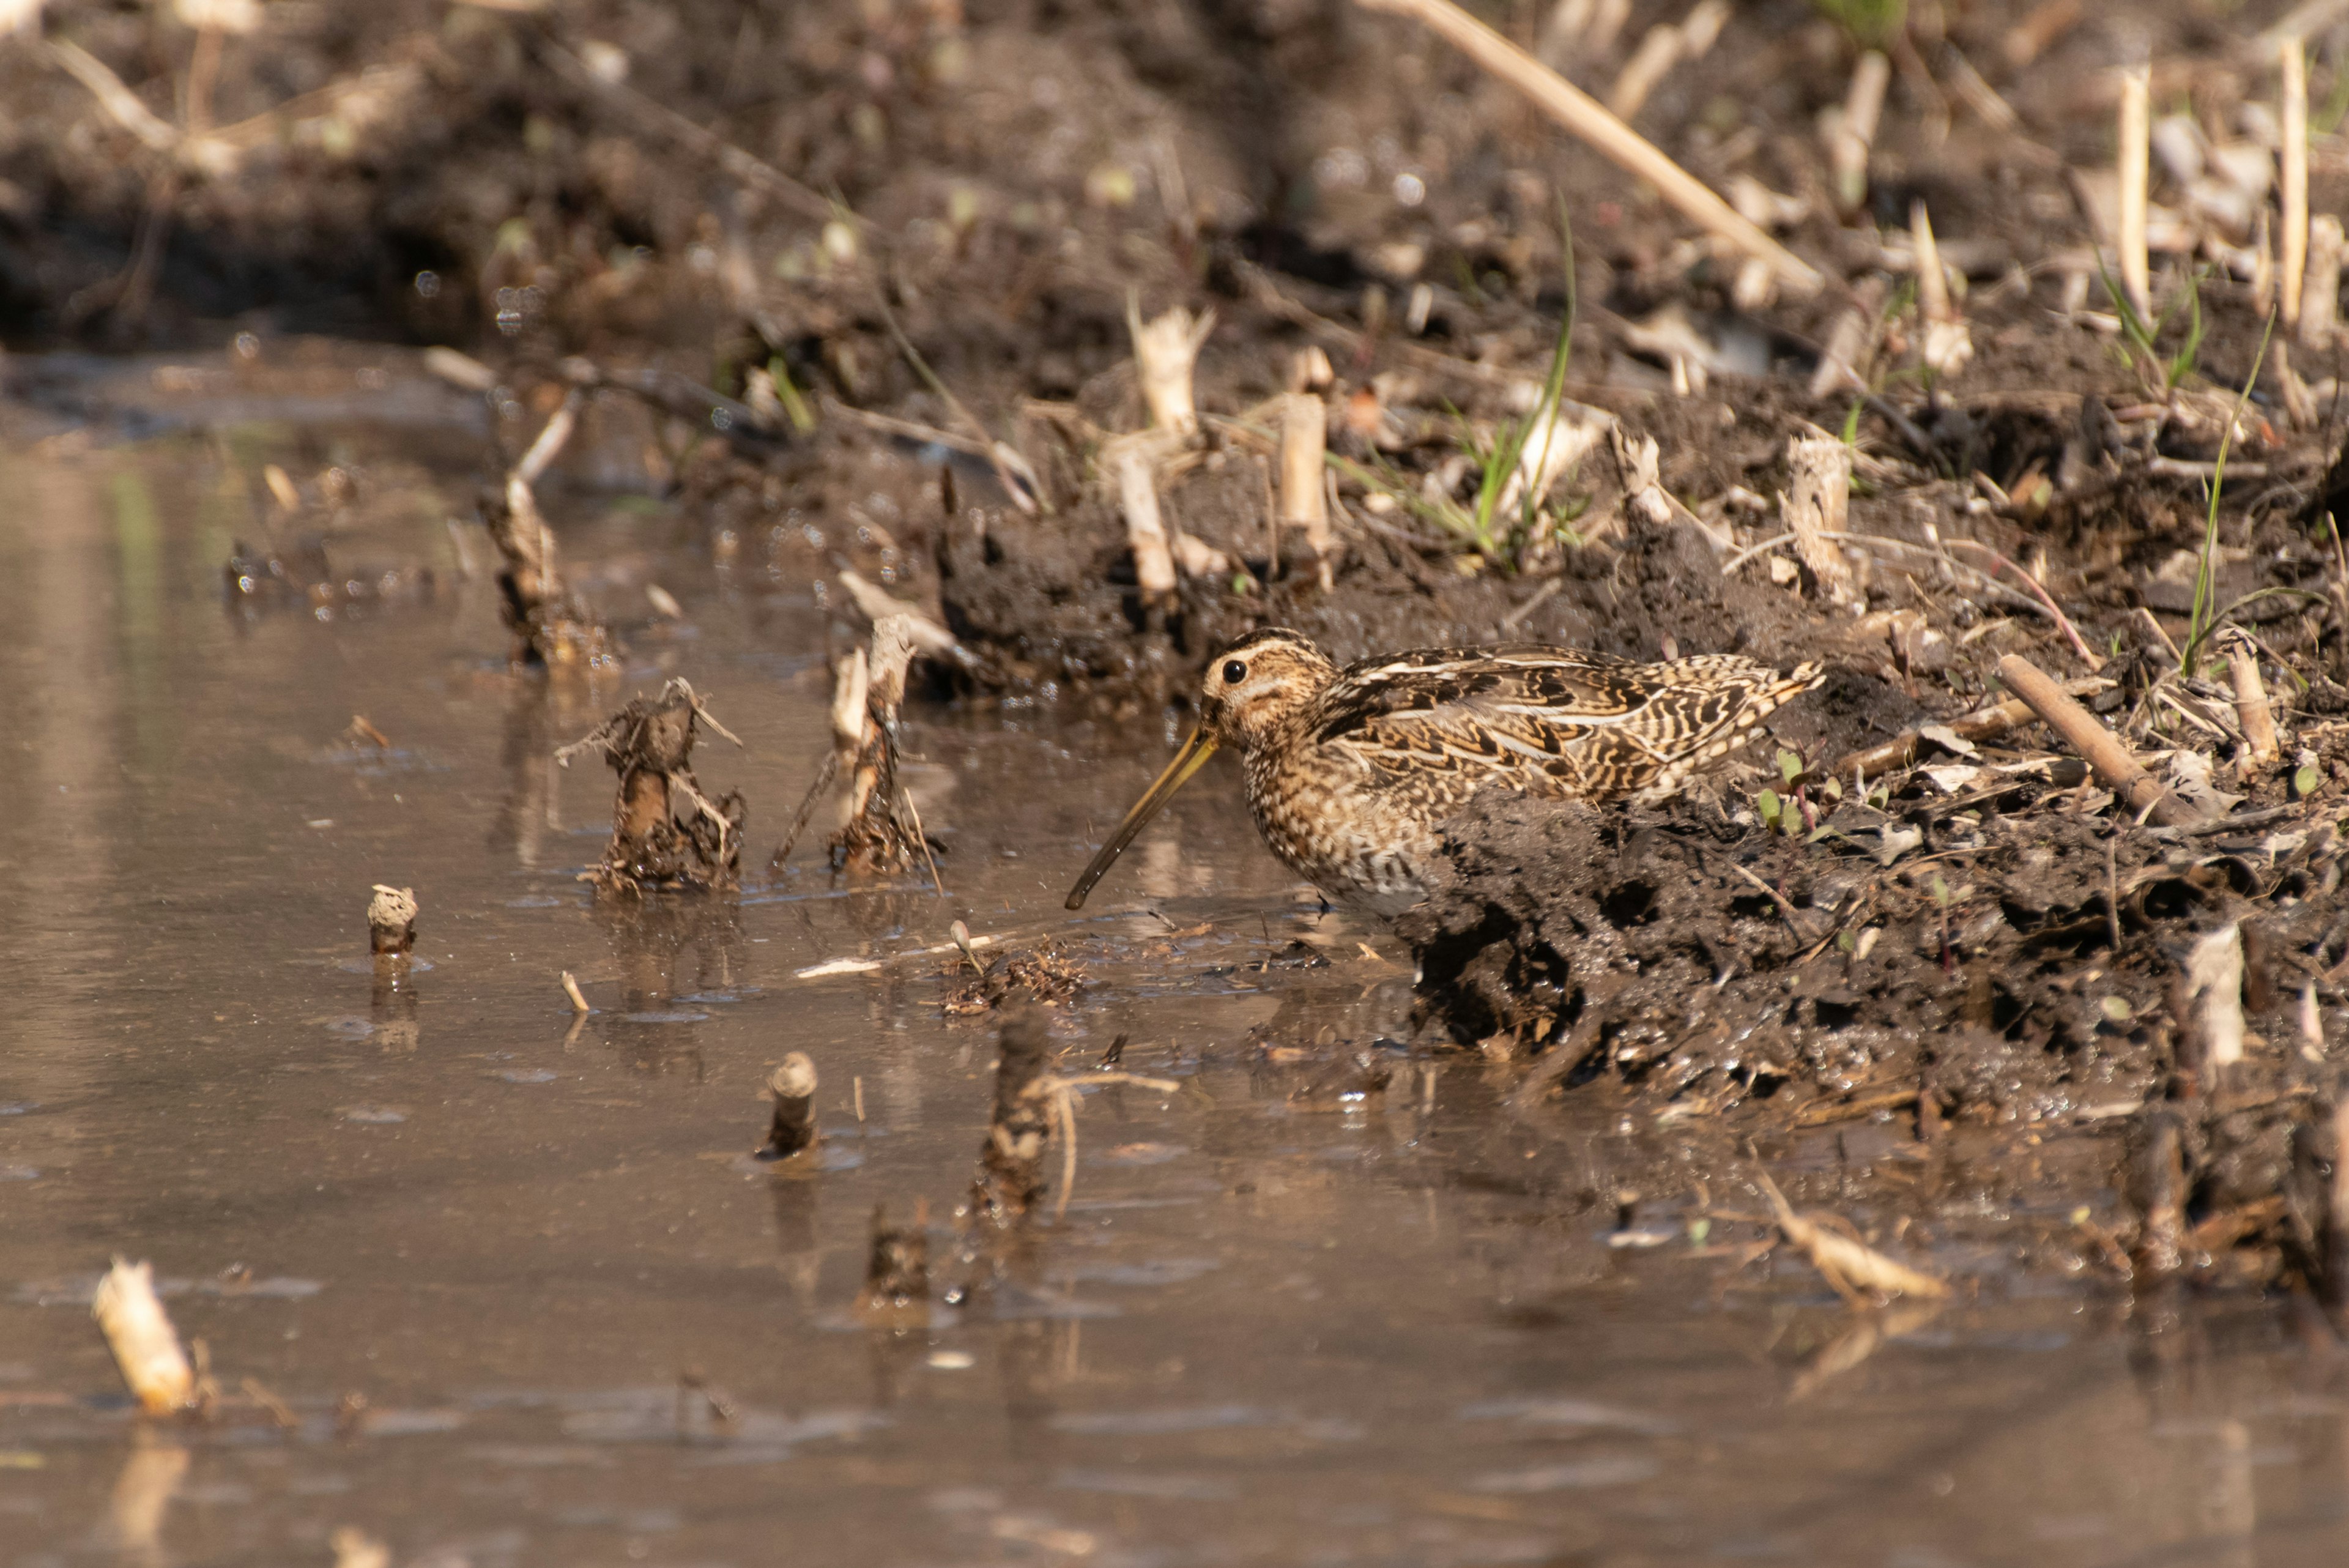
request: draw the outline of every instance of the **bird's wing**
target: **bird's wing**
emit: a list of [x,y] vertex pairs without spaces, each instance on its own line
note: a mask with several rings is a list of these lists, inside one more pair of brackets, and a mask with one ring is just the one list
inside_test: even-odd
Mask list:
[[1737,656],[1714,655],[1643,665],[1571,649],[1529,647],[1461,651],[1423,650],[1357,665],[1344,673],[1321,703],[1316,738],[1373,768],[1421,772],[1433,768],[1504,779],[1531,793],[1602,799],[1675,789],[1690,772],[1723,755],[1767,713],[1818,680],[1815,665],[1786,674]]

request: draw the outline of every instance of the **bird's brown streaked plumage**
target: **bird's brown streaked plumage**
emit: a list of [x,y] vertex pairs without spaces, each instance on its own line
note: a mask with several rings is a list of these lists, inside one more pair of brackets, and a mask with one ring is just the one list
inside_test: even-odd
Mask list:
[[1199,728],[1094,858],[1067,900],[1076,909],[1116,856],[1216,748],[1239,751],[1250,812],[1273,854],[1339,902],[1392,915],[1422,898],[1445,821],[1486,784],[1552,799],[1658,801],[1679,793],[1692,777],[1753,738],[1762,719],[1824,679],[1816,662],[1783,671],[1735,655],[1706,655],[1647,665],[1568,649],[1539,646],[1423,649],[1362,660],[1342,670],[1300,633],[1272,628],[1242,637],[1211,662],[1202,689]]

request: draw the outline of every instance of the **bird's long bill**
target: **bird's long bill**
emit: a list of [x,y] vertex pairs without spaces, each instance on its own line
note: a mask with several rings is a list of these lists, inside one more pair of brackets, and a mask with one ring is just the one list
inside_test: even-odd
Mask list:
[[1202,730],[1195,732],[1126,815],[1113,835],[1107,840],[1084,870],[1069,895],[1065,907],[1071,911],[1081,908],[1093,887],[1129,844],[1216,749],[1217,741]]

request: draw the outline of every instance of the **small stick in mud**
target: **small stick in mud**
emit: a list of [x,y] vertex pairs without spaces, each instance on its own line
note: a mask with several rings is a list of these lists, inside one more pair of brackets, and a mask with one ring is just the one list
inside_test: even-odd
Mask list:
[[198,1381],[173,1327],[153,1289],[151,1265],[144,1261],[134,1265],[117,1256],[94,1295],[91,1310],[125,1382],[148,1416],[160,1417],[195,1408],[201,1401]]
[[1845,533],[1852,468],[1852,449],[1838,440],[1798,437],[1788,441],[1789,484],[1782,499],[1783,519],[1794,535],[1795,550],[1830,604],[1844,605],[1857,597],[1851,567],[1839,545],[1826,536]]
[[1022,1006],[1008,1014],[999,1033],[994,1106],[971,1197],[973,1210],[1001,1225],[1027,1215],[1044,1189],[1040,1166],[1055,1121],[1049,1096],[1033,1092],[1046,1072],[1050,1048],[1043,1015],[1034,1006]]
[[2289,331],[2299,327],[2310,234],[2308,140],[2308,98],[2303,42],[2296,36],[2284,39],[2279,51],[2282,74],[2280,203],[2280,301],[2282,323]]
[[673,677],[656,698],[636,698],[588,735],[554,752],[561,766],[584,751],[601,750],[618,775],[612,836],[601,864],[581,876],[604,891],[636,893],[647,886],[715,888],[733,886],[739,875],[741,836],[747,814],[740,790],[713,800],[699,788],[689,762],[700,722],[731,741],[736,739],[712,718],[688,681]]
[[2257,642],[2239,628],[2230,627],[2220,635],[2229,658],[2238,717],[2247,746],[2246,769],[2268,766],[2280,757],[2280,743],[2271,703],[2259,670]]
[[1866,201],[1868,181],[1868,162],[1889,83],[1890,63],[1884,53],[1869,49],[1857,61],[1844,104],[1832,112],[1829,153],[1831,186],[1838,210],[1847,214],[1857,213]]
[[1902,1295],[1930,1299],[1945,1298],[1951,1292],[1946,1281],[1904,1265],[1853,1237],[1829,1228],[1830,1221],[1797,1215],[1772,1179],[1764,1172],[1755,1178],[1771,1206],[1779,1232],[1806,1254],[1827,1282],[1848,1300],[1858,1302],[1863,1296],[1884,1297]]
[[1153,428],[1188,437],[1196,431],[1198,423],[1193,390],[1194,372],[1198,353],[1216,323],[1212,309],[1195,319],[1185,307],[1177,306],[1145,323],[1141,318],[1136,297],[1128,296],[1127,317],[1139,379]]
[[812,1147],[818,1137],[812,1103],[818,1085],[818,1074],[811,1058],[802,1052],[792,1052],[770,1076],[766,1087],[773,1101],[772,1117],[766,1144],[757,1152],[756,1158],[773,1160],[787,1158]]
[[1488,72],[1526,96],[1555,121],[1631,173],[1653,185],[1665,201],[1692,221],[1745,253],[1768,261],[1785,288],[1806,297],[1818,292],[1827,281],[1819,271],[1798,258],[1594,99],[1449,0],[1356,0],[1365,8],[1411,16],[1440,35]]
[[1282,395],[1280,405],[1279,509],[1282,526],[1303,528],[1323,589],[1330,587],[1332,544],[1324,477],[1328,409],[1322,399],[1308,391]]
[[593,1012],[572,972],[564,970],[561,975],[563,988],[575,1013],[584,1015]]
[[913,1225],[901,1230],[890,1226],[885,1206],[874,1207],[865,1281],[854,1307],[857,1314],[877,1326],[911,1327],[927,1322],[929,1291],[926,1200],[917,1200]]
[[2048,676],[2019,655],[2006,655],[1997,667],[2001,680],[2086,761],[2105,785],[2116,793],[2132,815],[2147,815],[2158,826],[2184,827],[2201,820],[2193,808],[2165,788],[2131,756],[2125,745],[2093,714],[2072,699]]
[[419,906],[412,889],[375,884],[367,913],[373,954],[379,958],[406,956],[412,950]]

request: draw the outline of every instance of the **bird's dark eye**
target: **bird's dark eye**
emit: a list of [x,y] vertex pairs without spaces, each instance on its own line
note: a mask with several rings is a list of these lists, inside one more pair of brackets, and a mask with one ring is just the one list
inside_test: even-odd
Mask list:
[[1233,659],[1226,662],[1223,668],[1222,674],[1225,682],[1229,685],[1236,685],[1246,680],[1247,673],[1247,666],[1243,660]]

